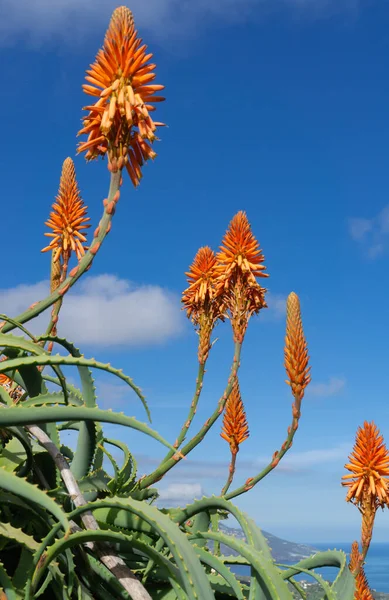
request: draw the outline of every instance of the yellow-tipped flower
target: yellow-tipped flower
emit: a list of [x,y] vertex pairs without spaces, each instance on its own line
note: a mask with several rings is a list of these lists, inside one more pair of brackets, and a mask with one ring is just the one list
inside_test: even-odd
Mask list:
[[239,450],[239,445],[249,438],[249,430],[243,402],[241,396],[237,378],[226,404],[221,435],[222,438],[229,443],[231,452],[234,456]]
[[189,270],[186,274],[189,286],[182,294],[182,302],[187,313],[187,315],[198,328],[199,338],[199,345],[198,356],[200,364],[205,364],[211,347],[210,338],[214,327],[218,319],[224,320],[224,315],[222,312],[221,298],[216,296],[215,290],[217,262],[214,252],[208,247],[202,247],[198,251]]
[[389,454],[383,438],[374,422],[364,422],[363,427],[359,427],[357,431],[355,444],[352,452],[349,457],[349,463],[344,466],[350,473],[342,477],[342,485],[348,487],[348,492],[346,497],[346,501],[350,501],[361,507],[363,503],[368,497],[374,501],[377,499],[379,505],[383,506],[388,503],[389,499],[388,491],[389,479]]
[[[299,298],[293,291],[288,297],[287,302],[287,310],[286,331],[284,355],[285,358],[284,363],[288,378],[287,383],[291,386],[292,392],[296,402],[296,409],[299,413],[302,398],[303,398],[305,389],[311,380],[310,373],[308,349],[303,329]],[[296,418],[300,417],[297,413]]]
[[42,249],[42,252],[50,251],[54,251],[53,259],[55,263],[61,256],[65,259],[68,259],[73,250],[76,254],[77,258],[80,260],[85,253],[85,248],[86,238],[82,231],[91,226],[86,223],[90,220],[87,216],[87,208],[82,200],[76,179],[74,164],[71,158],[64,160],[58,194],[48,221],[45,224],[53,231],[44,235],[53,238],[48,246]]
[[215,297],[216,265],[216,258],[214,253],[211,248],[206,246],[200,248],[197,253],[189,270],[186,274],[189,286],[182,294],[182,301],[187,312],[187,316],[192,319],[197,325],[202,312],[208,307]]
[[250,224],[245,213],[241,210],[233,218],[230,223],[217,256],[217,271],[218,275],[217,288],[217,295],[221,296],[222,300],[229,312],[236,342],[242,342],[247,328],[248,321],[252,314],[257,313],[266,306],[265,297],[266,290],[259,285],[256,278],[269,276],[264,272],[266,268],[263,264],[264,258],[258,242],[251,231]]
[[121,168],[125,165],[134,186],[138,185],[142,176],[141,168],[145,161],[156,156],[150,145],[156,139],[156,128],[163,124],[154,122],[150,115],[155,109],[154,104],[165,99],[158,95],[164,86],[154,84],[156,65],[149,62],[152,57],[135,30],[134,21],[131,11],[123,5],[114,11],[105,37],[103,47],[99,51],[86,77],[87,84],[83,85],[84,92],[97,99],[95,103],[84,108],[89,113],[83,119],[83,127],[79,133],[88,135],[87,141],[79,144],[78,152],[86,151],[87,161],[107,154],[113,169]]

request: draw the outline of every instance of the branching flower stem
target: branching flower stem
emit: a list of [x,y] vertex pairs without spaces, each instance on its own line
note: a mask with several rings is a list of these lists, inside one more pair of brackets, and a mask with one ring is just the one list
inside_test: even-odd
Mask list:
[[[198,369],[195,392],[191,403],[189,412],[186,420],[182,427],[180,432],[174,444],[174,448],[178,449],[184,441],[187,433],[195,416],[199,400],[203,385],[203,381],[205,372],[205,364],[200,363]],[[163,461],[164,462],[172,458],[174,454],[172,451],[169,451],[165,457]]]
[[232,454],[231,452],[231,459],[229,467],[229,472],[227,480],[222,490],[220,495],[224,497],[227,493],[232,483],[235,474],[236,464],[237,452],[233,452]]
[[161,462],[161,463],[154,472],[141,478],[137,484],[139,489],[144,489],[157,482],[172,468],[181,460],[185,457],[203,440],[205,436],[222,413],[229,397],[236,379],[240,363],[240,359],[242,344],[236,341],[232,367],[230,376],[225,390],[222,396],[219,400],[215,410],[196,435],[172,457]]
[[280,450],[275,452],[271,461],[263,470],[254,477],[250,478],[241,486],[225,495],[225,500],[230,500],[250,490],[260,481],[276,468],[279,463],[292,446],[293,440],[297,430],[298,420],[294,415],[291,426],[288,429],[288,435],[281,447]]

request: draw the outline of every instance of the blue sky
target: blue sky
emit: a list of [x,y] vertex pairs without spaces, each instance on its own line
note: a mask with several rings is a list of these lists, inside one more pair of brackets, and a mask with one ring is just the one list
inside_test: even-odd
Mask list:
[[[170,126],[162,131],[156,162],[147,166],[140,189],[135,192],[126,180],[112,230],[88,277],[68,296],[59,330],[80,345],[85,353],[123,368],[143,389],[151,407],[154,427],[172,442],[187,414],[196,375],[196,337],[179,308],[180,293],[186,284],[184,273],[199,246],[209,244],[216,250],[230,219],[239,209],[246,211],[265,254],[269,275],[269,309],[252,321],[244,344],[240,381],[251,432],[238,457],[237,483],[256,473],[283,441],[290,420],[291,400],[283,369],[284,299],[292,289],[300,295],[311,358],[312,382],[303,404],[303,415],[294,446],[279,470],[237,501],[265,530],[296,541],[350,542],[360,534],[357,510],[345,504],[340,479],[358,425],[373,418],[389,441],[387,364],[389,212],[387,159],[389,88],[389,7],[383,2],[350,2],[225,0],[179,4],[174,0],[136,0],[132,6],[138,27],[158,63],[158,82],[165,83],[167,100],[158,110],[158,117]],[[0,0],[2,83],[0,94],[2,120],[1,171],[3,186],[3,272],[0,309],[14,316],[45,295],[49,270],[49,255],[42,254],[44,223],[57,189],[63,159],[75,155],[76,135],[86,100],[81,91],[84,73],[101,43],[113,3],[63,0],[52,6],[44,0],[19,2],[17,14],[12,0]],[[226,477],[229,454],[218,423],[204,444],[160,484],[166,503],[219,491]],[[204,390],[193,432],[207,419],[225,385],[233,352],[228,324],[217,331],[219,339],[210,357]],[[93,223],[97,223],[109,181],[104,162],[86,165],[81,156],[75,160],[79,183]],[[97,376],[101,404],[144,419],[141,405],[118,380]],[[107,429],[126,441],[139,459],[141,472],[148,473],[164,449],[137,434]],[[388,540],[389,514],[379,515],[375,540]]]

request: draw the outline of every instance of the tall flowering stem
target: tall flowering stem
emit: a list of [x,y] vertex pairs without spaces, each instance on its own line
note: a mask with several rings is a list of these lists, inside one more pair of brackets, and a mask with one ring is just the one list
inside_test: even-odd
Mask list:
[[221,496],[225,496],[232,483],[234,477],[236,465],[236,460],[240,445],[249,437],[249,430],[244,407],[240,392],[238,379],[236,379],[232,392],[227,402],[225,409],[221,437],[229,444],[231,453],[231,461],[229,467],[229,473],[226,483],[221,491]]
[[372,539],[375,517],[379,507],[383,508],[389,505],[389,454],[383,438],[374,422],[364,422],[363,427],[358,427],[355,444],[352,452],[349,457],[349,463],[344,466],[349,473],[342,477],[342,485],[348,488],[346,501],[356,505],[362,515],[361,538],[361,565],[365,559]]
[[[63,164],[58,193],[49,218],[46,224],[51,230],[46,236],[52,238],[50,244],[41,251],[43,252],[52,251],[50,285],[51,283],[51,292],[55,291],[62,282],[67,278],[68,267],[72,252],[76,254],[77,260],[80,260],[85,253],[85,247],[86,241],[85,232],[90,226],[87,214],[87,208],[82,200],[77,182],[73,160],[68,157]],[[62,298],[55,303],[53,308],[50,322],[47,329],[46,335],[56,335],[58,317],[62,303]],[[52,351],[52,342],[50,342],[48,351]]]
[[[216,321],[228,317],[232,325],[235,348],[233,364],[228,384],[213,413],[196,435],[184,446],[180,448],[182,455],[167,456],[155,471],[137,482],[141,489],[159,480],[180,460],[201,442],[212,426],[223,412],[236,380],[240,361],[241,348],[250,317],[266,307],[265,296],[266,290],[257,283],[257,277],[266,277],[263,254],[256,239],[252,233],[246,214],[241,211],[235,215],[230,223],[216,258],[208,247],[201,248],[195,258],[188,275],[189,286],[183,295],[183,302],[189,316],[198,329],[200,339],[198,356],[200,364],[206,362],[210,347],[210,336]],[[194,415],[193,408],[197,406],[192,403],[189,419],[182,429],[178,440],[183,439]]]
[[[70,271],[65,280],[51,293],[44,299],[35,303],[28,309],[15,318],[16,321],[22,324],[36,317],[63,297],[69,290],[92,265],[94,259],[111,227],[111,223],[115,210],[116,205],[120,197],[121,172],[111,173],[109,192],[107,198],[103,201],[104,211],[89,248],[81,259],[76,267]],[[6,333],[14,329],[17,326],[12,323],[6,322],[1,328],[1,333]]]
[[[189,286],[182,294],[182,303],[188,317],[195,326],[198,334],[198,360],[199,364],[195,390],[187,417],[173,446],[178,449],[183,442],[195,416],[200,396],[202,390],[206,364],[211,347],[211,336],[218,319],[223,320],[224,316],[221,312],[220,298],[216,297],[215,292],[216,270],[216,258],[214,252],[208,247],[202,247],[198,251],[189,270],[186,274]],[[170,450],[163,461],[170,459],[174,455]]]
[[305,390],[311,379],[310,374],[309,360],[307,343],[305,337],[302,324],[300,304],[298,296],[293,292],[288,296],[287,303],[286,332],[284,353],[285,357],[284,365],[288,376],[287,383],[290,385],[294,400],[292,407],[292,423],[288,428],[287,437],[280,449],[275,451],[269,464],[259,473],[255,476],[248,479],[243,485],[224,496],[229,500],[242,494],[250,490],[260,481],[278,466],[280,461],[292,446],[293,440],[298,427],[299,421],[301,414],[301,402],[303,398]]
[[[38,302],[17,317],[18,323],[24,323],[35,317],[61,299],[91,265],[105,237],[110,230],[112,218],[119,198],[122,179],[122,170],[126,168],[134,185],[138,185],[142,174],[141,168],[145,161],[156,156],[150,145],[156,138],[155,132],[158,126],[163,124],[152,121],[150,114],[155,108],[154,104],[165,99],[158,95],[164,86],[153,84],[155,65],[148,62],[152,55],[146,53],[146,47],[138,36],[131,11],[123,5],[114,11],[105,37],[103,46],[87,74],[87,83],[83,87],[85,93],[97,99],[95,103],[84,108],[88,113],[84,120],[83,127],[79,134],[88,134],[87,142],[81,142],[77,152],[86,152],[87,161],[108,154],[111,181],[108,196],[104,201],[104,212],[99,224],[95,231],[90,247],[80,259],[78,264],[49,296]],[[16,327],[11,323],[6,323],[0,329],[4,334]],[[75,236],[74,241],[80,253],[83,254]],[[61,248],[66,251],[66,241]],[[55,243],[59,242],[54,234]]]
[[158,481],[181,460],[185,457],[196,447],[200,444],[213,425],[223,412],[236,380],[240,363],[242,344],[236,342],[235,345],[233,361],[231,369],[231,373],[225,390],[218,402],[215,410],[207,420],[196,435],[190,441],[180,448],[180,452],[174,455],[173,457],[163,461],[152,473],[143,477],[139,480],[137,485],[141,489],[148,487]]

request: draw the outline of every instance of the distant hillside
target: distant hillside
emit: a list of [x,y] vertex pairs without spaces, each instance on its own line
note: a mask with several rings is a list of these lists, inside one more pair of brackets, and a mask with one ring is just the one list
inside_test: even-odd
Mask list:
[[[261,531],[268,541],[274,559],[278,562],[288,562],[292,561],[296,562],[311,555],[316,552],[315,548],[305,545],[287,541],[277,537],[265,531]],[[235,536],[239,539],[245,539],[242,530],[229,527],[220,522],[220,529],[225,531],[226,534]],[[237,553],[230,549],[222,545],[221,549],[223,554],[228,555],[236,555]]]

